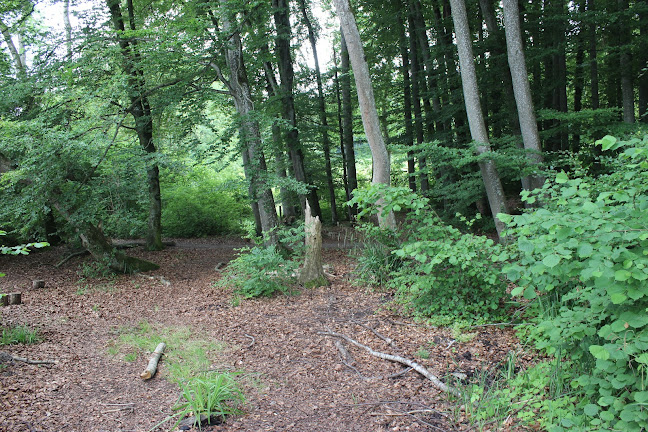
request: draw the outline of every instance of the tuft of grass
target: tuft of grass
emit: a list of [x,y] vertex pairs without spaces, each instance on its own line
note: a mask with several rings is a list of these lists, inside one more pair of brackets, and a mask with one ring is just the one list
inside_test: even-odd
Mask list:
[[420,347],[416,353],[414,354],[418,357],[422,359],[429,359],[430,357],[430,351],[423,347]]
[[25,344],[34,344],[40,342],[42,339],[37,330],[32,330],[25,326],[15,326],[17,327],[3,328],[2,331],[2,335],[0,338],[0,345]]

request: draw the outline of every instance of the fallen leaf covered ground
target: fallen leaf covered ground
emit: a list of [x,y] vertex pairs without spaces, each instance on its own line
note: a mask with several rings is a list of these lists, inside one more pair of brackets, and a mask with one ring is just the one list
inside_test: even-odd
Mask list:
[[[466,343],[456,339],[451,330],[423,326],[390,311],[390,294],[353,285],[354,262],[347,250],[335,247],[340,238],[329,240],[323,256],[329,267],[331,285],[289,295],[235,302],[230,289],[213,287],[222,274],[216,267],[236,257],[235,248],[246,245],[238,238],[217,238],[176,241],[176,245],[156,253],[137,248],[128,253],[160,264],[160,269],[148,274],[98,278],[82,278],[78,270],[91,259],[87,256],[74,257],[59,268],[54,267],[70,252],[63,246],[16,257],[0,256],[0,269],[8,275],[0,280],[0,292],[22,291],[23,304],[0,308],[1,326],[24,325],[38,329],[43,339],[38,344],[0,346],[0,350],[19,357],[57,360],[54,365],[33,365],[11,361],[0,366],[0,430],[13,432],[96,431],[112,432],[170,430],[170,422],[154,430],[155,426],[169,416],[179,396],[179,387],[168,380],[169,372],[163,356],[157,376],[146,382],[138,378],[148,361],[146,352],[131,361],[109,351],[121,330],[147,322],[154,328],[188,327],[197,336],[217,343],[223,348],[211,354],[214,369],[244,372],[240,378],[247,400],[244,413],[219,425],[202,427],[205,431],[466,431],[471,429],[456,413],[461,402],[451,401],[427,380],[414,371],[390,378],[403,370],[403,366],[380,359],[346,344],[354,363],[344,362],[333,338],[320,334],[325,331],[340,332],[379,351],[414,359],[445,381],[453,371],[470,375],[484,369],[498,367],[510,351],[520,349],[511,329],[494,327],[474,328],[474,337]],[[45,280],[45,288],[32,289],[34,279]]]

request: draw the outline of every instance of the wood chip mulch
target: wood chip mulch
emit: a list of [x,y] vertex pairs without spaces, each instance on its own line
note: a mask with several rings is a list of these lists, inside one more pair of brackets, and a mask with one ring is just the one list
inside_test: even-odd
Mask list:
[[[148,431],[174,412],[170,409],[179,398],[179,387],[168,380],[167,364],[161,360],[158,375],[146,382],[138,378],[148,361],[146,353],[129,363],[122,356],[109,354],[108,348],[121,329],[136,326],[143,321],[159,327],[188,326],[199,336],[224,344],[224,350],[213,354],[214,368],[243,371],[242,383],[247,400],[244,414],[213,426],[203,426],[202,431],[471,431],[458,413],[460,402],[452,402],[414,370],[390,379],[404,367],[375,357],[346,344],[352,363],[343,359],[334,339],[317,333],[324,331],[340,332],[379,351],[414,359],[444,381],[455,371],[469,376],[485,368],[496,368],[512,350],[521,350],[510,328],[480,327],[470,342],[456,341],[449,329],[424,327],[389,310],[390,294],[352,285],[354,263],[347,250],[329,247],[324,250],[324,262],[329,265],[331,286],[302,291],[296,295],[232,302],[232,291],[213,287],[222,274],[214,267],[235,257],[234,248],[246,245],[239,239],[217,238],[196,240],[176,240],[176,245],[158,253],[136,248],[127,253],[161,264],[161,269],[148,274],[154,278],[137,275],[84,280],[77,272],[89,256],[74,257],[59,268],[54,267],[70,252],[61,246],[19,257],[0,256],[0,270],[8,275],[0,280],[0,292],[23,291],[23,304],[0,308],[0,326],[26,325],[38,329],[44,340],[34,345],[9,345],[0,348],[11,355],[32,359],[56,359],[57,365],[34,365],[10,361],[0,364],[0,431],[24,432]],[[32,280],[44,279],[45,288],[32,289]],[[155,430],[172,430],[168,422]],[[393,340],[391,345],[376,333]],[[430,353],[421,358],[421,348]]]

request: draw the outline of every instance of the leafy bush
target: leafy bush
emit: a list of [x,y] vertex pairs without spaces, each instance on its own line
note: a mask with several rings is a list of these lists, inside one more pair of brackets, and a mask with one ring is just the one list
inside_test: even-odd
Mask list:
[[430,207],[427,199],[419,196],[404,187],[386,187],[382,185],[374,185],[367,189],[357,191],[351,203],[357,203],[362,210],[360,216],[378,211],[374,203],[382,196],[385,200],[384,212],[408,210],[407,218],[399,231],[403,233],[399,247],[391,252],[403,262],[402,266],[391,274],[392,278],[388,285],[395,289],[400,302],[421,317],[431,318],[439,325],[451,324],[460,319],[470,323],[487,321],[498,318],[504,313],[500,303],[506,297],[506,284],[503,279],[498,265],[494,264],[491,257],[502,253],[502,248],[486,237],[462,233],[457,229],[444,223]]
[[[544,207],[518,216],[504,217],[516,239],[515,261],[503,268],[508,277],[518,285],[512,293],[531,299],[540,296],[542,309],[534,337],[539,348],[567,357],[583,371],[571,384],[584,392],[589,403],[582,408],[590,428],[631,431],[648,429],[648,391],[645,378],[648,367],[648,292],[645,287],[648,276],[648,137],[620,142],[609,135],[597,142],[607,156],[601,160],[609,173],[595,178],[583,172],[575,176],[560,172],[537,193],[525,196],[527,202],[541,201]],[[561,430],[574,420],[565,419],[562,426],[556,426],[553,430]]]
[[235,288],[235,292],[245,298],[265,296],[270,296],[278,292],[286,293],[294,283],[294,274],[297,268],[297,264],[287,259],[273,246],[267,247],[257,246],[252,248],[244,248],[239,250],[239,256],[228,264],[224,277],[216,284],[221,287],[231,285]]
[[187,238],[236,233],[241,233],[243,229],[243,224],[252,212],[246,198],[242,183],[232,180],[220,180],[215,177],[214,173],[203,170],[197,170],[185,179],[176,177],[173,184],[166,184],[163,190],[163,231],[166,236]]

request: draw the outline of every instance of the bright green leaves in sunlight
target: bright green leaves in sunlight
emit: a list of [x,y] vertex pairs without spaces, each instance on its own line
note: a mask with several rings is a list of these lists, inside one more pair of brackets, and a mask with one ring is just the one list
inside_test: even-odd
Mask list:
[[592,402],[586,405],[583,412],[597,428],[624,430],[640,430],[648,427],[648,415],[638,401],[648,401],[644,377],[648,366],[648,287],[645,282],[648,278],[648,179],[645,173],[648,166],[648,137],[621,141],[609,135],[596,142],[606,154],[616,151],[612,156],[602,159],[605,174],[594,177],[582,174],[560,172],[537,193],[544,207],[505,219],[516,241],[514,247],[518,259],[504,266],[504,272],[516,285],[512,295],[522,295],[528,299],[538,296],[544,311],[538,319],[535,339],[538,347],[571,358],[577,364],[583,365],[582,376],[573,382]]

